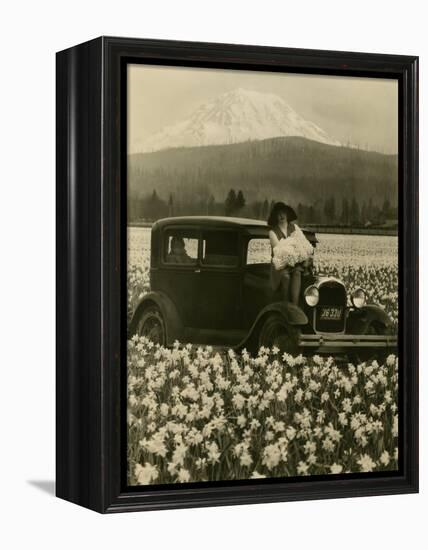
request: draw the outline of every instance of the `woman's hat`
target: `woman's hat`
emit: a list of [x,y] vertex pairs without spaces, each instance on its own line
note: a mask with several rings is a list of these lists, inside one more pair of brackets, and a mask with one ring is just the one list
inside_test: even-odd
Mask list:
[[282,202],[277,202],[273,205],[268,221],[268,225],[272,226],[277,223],[278,214],[281,212],[285,212],[287,219],[289,223],[297,219],[296,211],[290,206]]
[[288,222],[291,222],[297,219],[297,215],[295,211],[292,207],[287,204],[282,203],[283,207],[281,210],[285,210],[286,212]]

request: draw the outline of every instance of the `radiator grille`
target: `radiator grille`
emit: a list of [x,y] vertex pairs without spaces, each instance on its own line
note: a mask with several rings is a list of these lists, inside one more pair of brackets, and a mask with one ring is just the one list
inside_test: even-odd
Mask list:
[[345,288],[341,283],[334,281],[329,281],[320,285],[319,290],[319,301],[316,307],[315,314],[315,330],[321,332],[343,332],[345,325],[345,315],[347,298]]

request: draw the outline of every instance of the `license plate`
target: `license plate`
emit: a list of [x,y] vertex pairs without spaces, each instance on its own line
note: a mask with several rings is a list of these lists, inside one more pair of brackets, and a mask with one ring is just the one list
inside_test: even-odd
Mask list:
[[321,310],[320,316],[320,320],[329,320],[336,321],[341,319],[342,317],[343,312],[343,308],[339,307],[322,307]]

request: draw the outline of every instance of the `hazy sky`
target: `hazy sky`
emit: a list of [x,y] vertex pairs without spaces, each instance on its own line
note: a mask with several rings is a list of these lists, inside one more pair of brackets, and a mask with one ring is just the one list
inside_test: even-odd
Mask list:
[[128,143],[130,152],[135,151],[137,143],[165,127],[175,123],[188,116],[200,103],[237,88],[274,93],[280,96],[302,117],[317,124],[333,138],[345,144],[351,143],[362,148],[388,153],[398,153],[398,80],[275,73],[216,69],[208,69],[139,65],[128,65]]

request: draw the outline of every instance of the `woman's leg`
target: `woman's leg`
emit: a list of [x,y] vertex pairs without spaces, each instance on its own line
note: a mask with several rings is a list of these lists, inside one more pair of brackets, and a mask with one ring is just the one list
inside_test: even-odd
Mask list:
[[284,271],[281,273],[281,277],[280,288],[283,301],[288,302],[290,301],[289,291],[290,285],[290,274],[288,271]]
[[301,271],[298,269],[293,269],[290,279],[291,302],[295,305],[299,304],[300,293],[301,287]]

